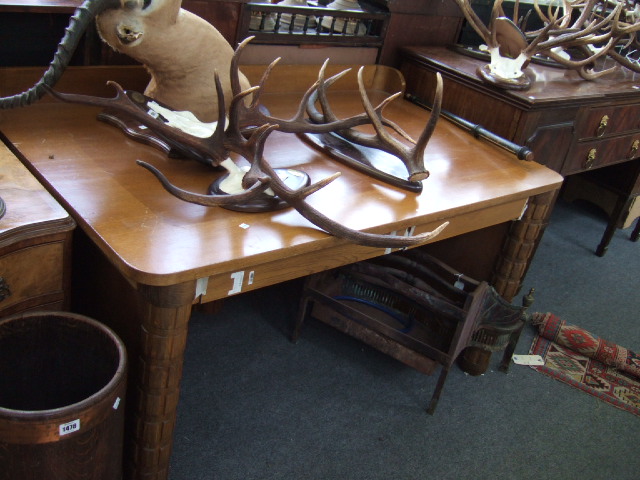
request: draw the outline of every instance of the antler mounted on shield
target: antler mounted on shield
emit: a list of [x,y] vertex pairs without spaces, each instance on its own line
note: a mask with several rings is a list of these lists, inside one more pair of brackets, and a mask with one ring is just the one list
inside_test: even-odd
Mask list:
[[[264,144],[275,129],[285,133],[334,133],[352,142],[380,149],[398,156],[406,166],[410,180],[417,181],[427,177],[428,173],[424,166],[424,151],[437,121],[442,94],[442,79],[438,79],[439,85],[431,116],[419,140],[409,147],[388,132],[387,127],[408,139],[408,135],[392,122],[385,119],[382,113],[386,105],[399,95],[392,95],[374,108],[366,94],[361,70],[358,76],[360,91],[365,112],[343,119],[337,118],[331,110],[327,98],[326,89],[346,72],[324,79],[325,64],[321,69],[318,79],[305,94],[296,114],[291,119],[280,119],[266,114],[259,101],[261,92],[270,72],[278,61],[273,62],[267,69],[259,85],[242,90],[238,72],[238,56],[249,38],[237,48],[232,62],[230,76],[233,94],[228,110],[228,121],[226,104],[219,77],[215,75],[219,117],[207,135],[194,134],[172,125],[168,119],[158,112],[163,107],[138,92],[125,92],[119,85],[112,83],[117,92],[113,99],[51,92],[53,96],[64,101],[99,106],[133,119],[194,158],[209,165],[226,167],[230,175],[240,175],[241,190],[221,193],[200,194],[183,190],[175,186],[156,168],[144,162],[137,162],[156,176],[168,192],[185,201],[207,206],[235,206],[254,200],[271,190],[284,206],[291,206],[320,229],[358,244],[379,247],[403,248],[425,243],[439,234],[447,226],[446,222],[433,231],[410,237],[369,233],[351,229],[329,218],[306,201],[307,197],[330,183],[338,177],[338,173],[310,185],[291,189],[264,157]],[[231,151],[248,160],[250,166],[247,172],[242,171],[228,158]],[[375,133],[368,136],[354,128],[361,125],[372,125]],[[316,101],[321,107],[321,113],[315,107]]]
[[[479,69],[478,74],[484,81],[506,88],[517,89],[527,89],[532,81],[524,74],[524,69],[532,59],[541,58],[549,59],[559,66],[577,71],[583,79],[592,80],[607,74],[621,66],[640,73],[640,63],[629,52],[640,47],[638,36],[640,29],[640,20],[637,13],[632,13],[622,1],[594,0],[561,0],[549,3],[546,14],[535,0],[534,10],[543,24],[541,29],[526,31],[525,26],[527,18],[518,20],[519,0],[515,3],[513,20],[507,18],[502,7],[502,0],[495,0],[488,27],[472,9],[469,0],[456,0],[466,19],[486,44],[484,48],[490,54],[491,63]],[[606,68],[604,58],[613,60],[614,66]],[[599,66],[595,64],[600,59]]]

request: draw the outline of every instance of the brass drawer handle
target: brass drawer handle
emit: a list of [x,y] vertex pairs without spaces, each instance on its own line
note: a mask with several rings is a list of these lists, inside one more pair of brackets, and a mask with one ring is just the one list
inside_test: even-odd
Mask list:
[[631,159],[635,158],[638,153],[638,151],[640,147],[640,140],[635,140],[632,144],[629,154],[629,159]]
[[597,136],[602,136],[605,132],[607,125],[608,125],[609,117],[608,115],[604,115],[601,119],[597,131]]
[[10,296],[11,292],[7,283],[3,277],[0,277],[0,301],[1,301]]
[[597,149],[593,148],[588,152],[587,158],[585,162],[585,167],[586,169],[590,169],[592,168],[597,155]]

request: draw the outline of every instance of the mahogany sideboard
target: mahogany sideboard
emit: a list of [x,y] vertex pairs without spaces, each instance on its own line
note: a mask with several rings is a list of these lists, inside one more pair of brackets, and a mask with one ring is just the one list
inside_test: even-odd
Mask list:
[[70,303],[70,275],[72,235],[76,223],[70,216],[5,145],[0,143],[0,197],[3,206],[0,210],[0,317],[32,310],[63,310],[68,308]]
[[[633,160],[640,158],[640,75],[625,69],[619,69],[613,74],[591,81],[582,80],[576,72],[532,63],[527,67],[527,73],[533,80],[531,88],[525,91],[507,90],[486,84],[477,77],[476,70],[488,62],[450,48],[417,46],[401,48],[402,62],[401,69],[407,81],[407,94],[416,101],[426,103],[432,97],[435,86],[435,72],[441,72],[445,85],[443,108],[491,131],[517,144],[527,146],[534,152],[535,160],[567,177],[593,170],[593,177],[598,177],[596,170],[616,164],[618,170],[624,170],[623,174],[609,175],[602,171],[602,186],[615,194],[619,200],[612,210],[611,219],[596,252],[602,257],[616,228],[628,213],[634,198],[640,194],[639,170]],[[616,177],[623,181],[615,182]]]
[[[56,103],[47,98],[31,107],[0,111],[0,131],[5,142],[71,214],[79,225],[74,240],[73,309],[110,325],[126,343],[131,365],[126,405],[125,479],[167,480],[191,307],[388,253],[394,249],[359,246],[322,232],[291,209],[277,212],[249,213],[200,206],[172,198],[149,172],[135,164],[138,159],[155,165],[178,186],[203,193],[219,173],[200,163],[171,158],[157,148],[130,140],[115,127],[97,120],[98,108]],[[349,227],[380,233],[417,234],[450,222],[441,235],[425,246],[446,253],[446,261],[481,279],[495,275],[497,290],[509,299],[517,292],[544,229],[544,220],[563,178],[540,164],[518,160],[513,154],[474,137],[446,120],[439,121],[425,154],[425,162],[431,173],[420,195],[389,186],[339,164],[293,135],[274,132],[267,142],[264,154],[274,166],[303,169],[315,181],[341,170],[342,176],[307,199],[317,208]],[[113,91],[104,87],[106,80],[117,80],[126,88],[141,90],[145,85],[144,70],[134,67],[78,67],[67,70],[57,89],[112,97]],[[261,99],[275,116],[292,115],[303,93],[317,77],[317,67],[283,66],[275,69]],[[402,99],[387,106],[386,115],[415,137],[422,130],[429,112]],[[354,74],[334,85],[329,98],[338,117],[361,110],[361,100],[354,90]],[[0,69],[0,94],[16,93],[39,77],[41,69]],[[388,68],[374,66],[366,84],[374,103],[385,97]],[[242,67],[251,81],[256,82],[265,67]]]

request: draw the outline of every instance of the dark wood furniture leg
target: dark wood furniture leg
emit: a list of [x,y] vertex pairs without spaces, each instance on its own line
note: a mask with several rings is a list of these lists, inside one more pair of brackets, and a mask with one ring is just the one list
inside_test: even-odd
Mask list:
[[630,237],[631,241],[635,242],[638,241],[638,240],[640,236],[640,219],[638,219],[636,223],[636,225]]
[[126,403],[125,437],[123,461],[124,467],[124,480],[167,480],[183,365],[183,358],[192,303],[195,292],[195,281],[169,286],[151,286],[133,283],[126,279],[81,230],[76,230],[74,241],[73,311],[85,314],[106,324],[120,336],[126,345],[130,366]]
[[443,365],[439,376],[438,381],[428,407],[426,411],[429,415],[433,415],[435,411],[440,397],[449,372],[450,367]]
[[617,229],[621,219],[631,199],[628,197],[620,195],[617,200],[604,233],[599,244],[596,249],[596,256],[603,257],[607,251],[610,243]]

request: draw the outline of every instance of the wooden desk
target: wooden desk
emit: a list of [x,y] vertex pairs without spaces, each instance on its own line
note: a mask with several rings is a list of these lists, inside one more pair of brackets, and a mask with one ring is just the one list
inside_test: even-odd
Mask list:
[[[159,479],[167,478],[188,322],[193,303],[210,301],[387,253],[385,249],[356,246],[317,230],[294,211],[251,214],[187,204],[167,194],[153,176],[134,163],[139,158],[159,167],[176,185],[203,192],[218,173],[196,162],[170,159],[154,148],[133,142],[111,126],[95,120],[97,109],[46,101],[20,110],[0,111],[0,130],[8,143],[75,218],[82,233],[74,246],[79,257],[74,269],[76,302],[74,308],[112,326],[124,338],[133,364],[128,397],[126,478]],[[429,145],[425,161],[432,174],[420,195],[404,192],[372,180],[334,162],[291,135],[274,133],[267,143],[265,154],[276,166],[299,166],[317,180],[339,170],[344,174],[331,185],[310,197],[310,202],[335,219],[355,228],[379,232],[403,231],[415,227],[415,233],[431,230],[446,220],[451,223],[437,240],[461,238],[471,233],[505,225],[495,242],[477,242],[456,252],[470,258],[482,258],[486,249],[499,251],[500,259],[491,259],[502,293],[518,287],[544,228],[539,219],[545,217],[562,179],[558,174],[534,162],[525,162],[441,120]],[[292,112],[299,96],[317,74],[315,68],[290,66],[276,68],[263,102],[277,115]],[[118,77],[127,88],[141,79],[137,77],[126,83],[126,73],[136,70],[79,68],[67,71],[60,91],[91,89],[101,75],[103,80]],[[415,136],[425,122],[428,112],[404,100],[391,105],[386,114]],[[333,97],[338,115],[362,108],[351,84],[346,90],[337,85]],[[28,71],[0,71],[0,82],[15,92],[20,87],[10,84],[19,78],[29,86]],[[244,68],[245,73],[253,80],[262,69]],[[521,221],[512,222],[520,217],[527,202],[529,206]],[[370,86],[381,88],[376,75]]]
[[640,75],[625,69],[593,81],[584,81],[573,71],[532,64],[526,70],[534,82],[528,91],[503,90],[483,83],[476,74],[476,69],[487,62],[441,47],[403,47],[402,52],[403,61],[401,69],[407,81],[407,93],[426,102],[431,97],[435,83],[435,72],[441,72],[445,82],[444,108],[515,143],[528,146],[534,153],[537,161],[566,176],[578,174],[614,165],[622,165],[629,170],[623,177],[633,177],[632,181],[610,186],[620,199],[597,251],[600,256],[604,253],[617,225],[622,223],[622,217],[633,198],[640,194],[639,170],[631,162],[640,157]]

